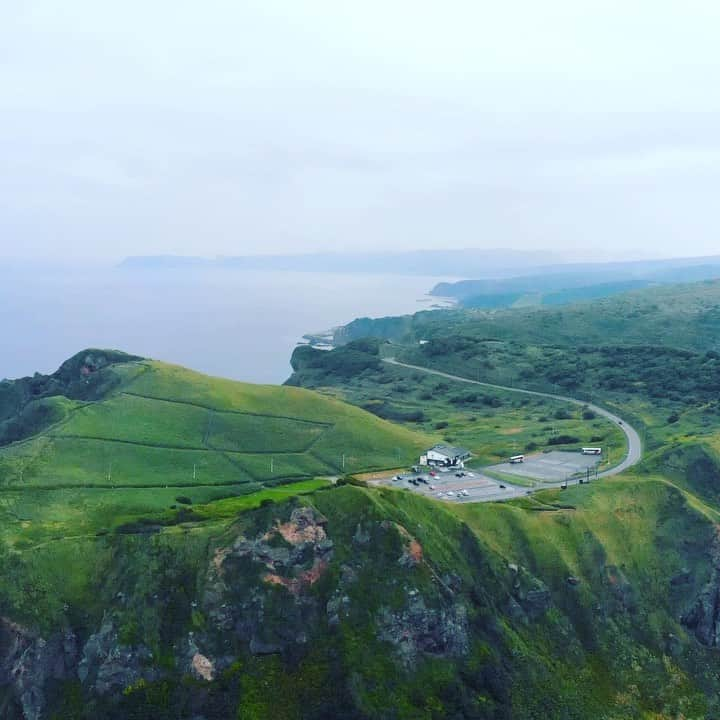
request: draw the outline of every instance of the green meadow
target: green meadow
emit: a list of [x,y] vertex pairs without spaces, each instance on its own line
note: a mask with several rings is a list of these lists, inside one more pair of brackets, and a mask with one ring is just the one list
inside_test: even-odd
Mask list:
[[142,515],[170,510],[180,496],[200,505],[221,498],[242,498],[249,508],[267,496],[285,492],[281,488],[325,476],[390,468],[412,463],[434,438],[390,423],[344,403],[303,389],[250,385],[206,376],[180,367],[152,361],[134,360],[112,364],[100,371],[103,387],[112,387],[95,399],[79,401],[55,395],[41,402],[63,408],[42,431],[0,448],[0,512],[5,513],[7,538],[27,545],[67,534],[82,535],[115,528]]

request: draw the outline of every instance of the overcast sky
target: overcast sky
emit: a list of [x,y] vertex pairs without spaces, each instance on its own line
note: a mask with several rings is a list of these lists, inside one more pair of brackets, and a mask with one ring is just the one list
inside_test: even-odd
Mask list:
[[0,256],[118,258],[131,254],[234,254],[371,248],[505,247],[562,250],[579,257],[682,255],[720,253],[720,88],[720,4],[715,0],[526,0],[522,2],[389,0],[126,0],[109,4],[95,0],[25,0],[0,3]]

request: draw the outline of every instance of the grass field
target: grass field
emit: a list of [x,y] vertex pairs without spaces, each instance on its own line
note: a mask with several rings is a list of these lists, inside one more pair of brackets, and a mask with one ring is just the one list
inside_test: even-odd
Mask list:
[[250,385],[205,376],[186,369],[152,361],[122,362],[111,369],[119,379],[108,396],[92,402],[66,402],[60,420],[33,437],[0,448],[0,512],[5,512],[9,543],[31,545],[68,533],[83,535],[114,528],[142,515],[168,510],[180,495],[201,504],[222,498],[244,497],[238,507],[251,506],[265,497],[297,493],[277,487],[340,473],[369,471],[413,463],[433,439],[383,420],[347,404],[303,389]]

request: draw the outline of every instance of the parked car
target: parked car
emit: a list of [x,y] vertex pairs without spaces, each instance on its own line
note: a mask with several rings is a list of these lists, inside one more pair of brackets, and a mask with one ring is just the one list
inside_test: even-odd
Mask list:
[[429,485],[429,490],[433,491],[436,490],[436,486],[432,485]]
[[502,489],[506,489],[506,486],[503,484],[499,484],[499,488]]
[[447,492],[447,496],[449,497],[453,497],[455,496],[455,492],[451,490]]

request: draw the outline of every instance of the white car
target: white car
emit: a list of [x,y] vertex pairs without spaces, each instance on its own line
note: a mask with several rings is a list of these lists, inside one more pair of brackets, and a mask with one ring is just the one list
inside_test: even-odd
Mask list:
[[452,491],[448,491],[447,494],[448,497],[453,497],[455,496],[455,492],[451,490]]
[[444,494],[442,492],[438,492],[436,495],[436,497],[440,498],[444,497]]
[[469,496],[469,492],[465,489],[461,490],[461,495],[465,497],[467,497]]
[[436,490],[436,486],[432,485],[429,485],[429,490],[432,491]]

